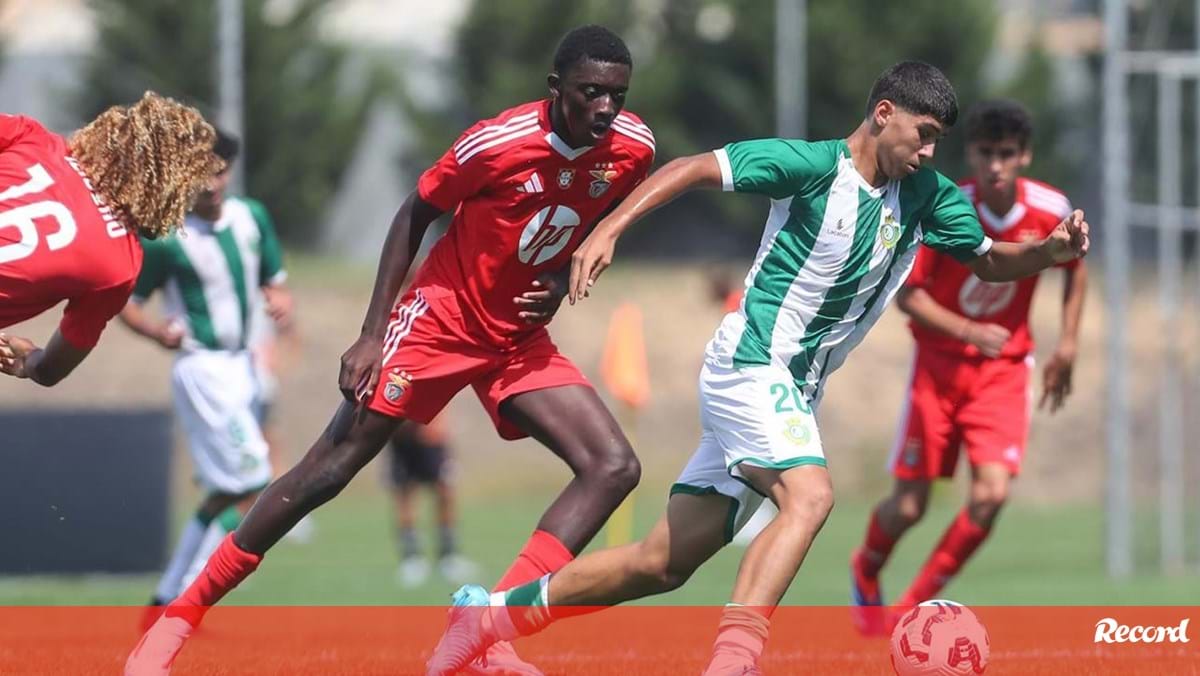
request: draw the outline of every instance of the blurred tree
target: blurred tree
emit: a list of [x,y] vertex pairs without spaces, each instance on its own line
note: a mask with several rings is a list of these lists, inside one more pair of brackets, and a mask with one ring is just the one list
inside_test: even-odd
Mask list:
[[[248,193],[265,203],[274,216],[282,236],[295,245],[315,246],[326,208],[358,144],[368,111],[385,81],[381,70],[369,66],[355,73],[346,48],[320,39],[318,22],[331,0],[295,0],[281,13],[278,1],[244,0],[245,89],[245,133],[243,158]],[[113,104],[134,101],[148,88],[193,103],[212,117],[216,103],[215,60],[216,2],[162,2],[158,0],[91,0],[99,34],[96,47],[87,62],[82,88],[74,95],[83,120]]]
[[[465,125],[523,101],[546,95],[545,79],[559,38],[571,28],[584,23],[602,23],[624,36],[634,55],[635,68],[628,105],[656,131],[659,161],[716,147],[733,140],[774,134],[774,3],[755,0],[583,0],[565,5],[557,0],[482,0],[473,3],[461,27],[451,75],[457,98],[447,98],[443,107],[417,116],[425,145],[421,162],[428,162],[445,148]],[[980,70],[991,48],[995,22],[994,0],[875,2],[871,0],[845,0],[841,2],[808,2],[808,64],[809,138],[828,138],[847,135],[860,121],[870,86],[884,67],[903,59],[922,59],[943,68],[955,84],[962,102],[974,100],[982,88]],[[762,222],[762,205],[746,199],[732,200],[709,194],[690,197],[666,208],[661,219],[690,228],[687,239],[672,227],[639,228],[630,233],[630,246],[646,247],[658,254],[748,251],[756,245]],[[953,175],[961,169],[961,145],[953,134],[939,151],[939,166]]]

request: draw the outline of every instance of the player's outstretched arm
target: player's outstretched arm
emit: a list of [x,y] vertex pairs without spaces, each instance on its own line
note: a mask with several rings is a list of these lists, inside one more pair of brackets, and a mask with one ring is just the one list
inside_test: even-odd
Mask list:
[[1078,338],[1087,286],[1087,266],[1081,261],[1079,264],[1065,271],[1062,312],[1062,328],[1058,344],[1043,370],[1043,390],[1037,407],[1042,410],[1048,403],[1050,413],[1055,413],[1062,407],[1071,390],[1073,366],[1077,352]]
[[178,349],[182,345],[183,332],[179,327],[173,324],[155,320],[146,312],[141,302],[135,299],[130,299],[118,315],[121,322],[137,334],[154,341],[164,348],[170,350]]
[[568,297],[572,304],[587,295],[587,290],[611,263],[616,241],[626,228],[649,213],[687,191],[699,187],[719,189],[722,185],[721,171],[715,153],[707,152],[672,160],[641,184],[609,215],[600,222],[572,257]]
[[996,242],[987,253],[974,259],[967,263],[974,274],[982,280],[992,282],[1010,281],[1030,276],[1054,265],[1068,262],[1085,256],[1089,247],[1089,227],[1082,210],[1076,210],[1066,218],[1044,240],[1019,243]]
[[73,346],[63,338],[60,332],[56,331],[45,349],[39,348],[32,342],[26,339],[0,333],[0,372],[19,378],[27,378],[43,386],[50,387],[58,383],[73,371],[90,353],[91,348],[84,349]]
[[344,397],[351,402],[363,402],[369,399],[378,383],[381,365],[380,358],[388,316],[428,227],[443,212],[421,199],[415,189],[401,206],[394,217],[382,250],[373,292],[358,340],[342,355],[339,385]]

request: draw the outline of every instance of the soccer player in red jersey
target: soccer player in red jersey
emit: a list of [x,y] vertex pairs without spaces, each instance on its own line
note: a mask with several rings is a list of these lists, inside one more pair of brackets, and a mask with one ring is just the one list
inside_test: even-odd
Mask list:
[[[503,439],[535,437],[566,462],[575,476],[546,512],[498,588],[509,588],[556,570],[580,552],[638,481],[641,467],[620,428],[582,373],[555,348],[544,325],[565,295],[568,260],[591,226],[645,178],[654,157],[654,139],[648,127],[623,108],[631,74],[631,56],[620,38],[604,27],[586,26],[568,32],[559,46],[547,81],[552,98],[520,105],[469,128],[422,177],[395,217],[381,257],[375,288],[359,338],[343,356],[339,384],[346,399],[325,431],[299,463],[265,490],[237,530],[221,544],[196,582],[174,601],[133,651],[125,668],[129,674],[164,674],[205,611],[254,570],[267,550],[303,516],[336,495],[383,446],[402,419],[427,424],[459,390],[472,386]],[[454,211],[452,224],[421,265],[409,290],[396,302],[398,291],[428,224],[445,211]],[[537,673],[504,644],[490,652],[474,673]]]
[[143,255],[137,235],[153,238],[167,233],[179,223],[201,189],[224,164],[212,151],[216,133],[196,110],[148,91],[136,105],[112,107],[67,140],[50,132],[31,117],[0,115],[0,329],[25,321],[67,300],[61,324],[44,349],[26,339],[0,333],[0,372],[51,387],[63,379],[91,352],[107,322],[124,307],[140,271]]
[[[979,281],[963,264],[923,247],[897,303],[910,317],[917,352],[899,436],[888,462],[896,481],[892,494],[879,503],[871,517],[864,542],[851,559],[855,621],[866,634],[886,630],[883,613],[870,607],[883,605],[878,576],[897,540],[924,515],[932,480],[952,476],[962,445],[966,447],[972,475],[966,507],[959,513],[909,587],[893,604],[904,608],[935,597],[988,536],[1024,458],[1029,423],[1034,344],[1029,325],[1030,308],[1038,276],[998,284]],[[967,159],[973,173],[960,187],[974,204],[987,235],[997,241],[1021,241],[1044,238],[1072,210],[1068,199],[1054,187],[1020,176],[1031,160],[1032,121],[1026,109],[1014,101],[1000,100],[980,103],[967,115]],[[1061,265],[1065,272],[1061,335],[1055,352],[1045,367],[1039,408],[1048,404],[1051,414],[1059,409],[1069,393],[1087,277],[1084,261],[1079,259]]]

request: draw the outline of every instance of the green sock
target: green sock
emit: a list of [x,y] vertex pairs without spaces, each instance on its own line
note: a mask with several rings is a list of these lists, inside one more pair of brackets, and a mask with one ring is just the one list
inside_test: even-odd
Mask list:
[[228,533],[235,531],[243,518],[242,515],[236,506],[230,506],[218,515],[216,520],[224,531]]
[[540,578],[502,593],[493,594],[492,599],[493,605],[502,607],[494,609],[498,612],[490,613],[492,629],[501,640],[512,640],[520,636],[527,636],[539,632],[552,622],[547,596],[547,589],[551,575],[548,574]]

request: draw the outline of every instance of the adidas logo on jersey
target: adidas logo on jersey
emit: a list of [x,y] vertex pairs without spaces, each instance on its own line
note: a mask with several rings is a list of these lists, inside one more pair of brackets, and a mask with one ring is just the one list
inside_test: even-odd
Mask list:
[[544,192],[543,184],[538,173],[534,172],[522,185],[517,187],[517,191],[523,193],[540,193]]

